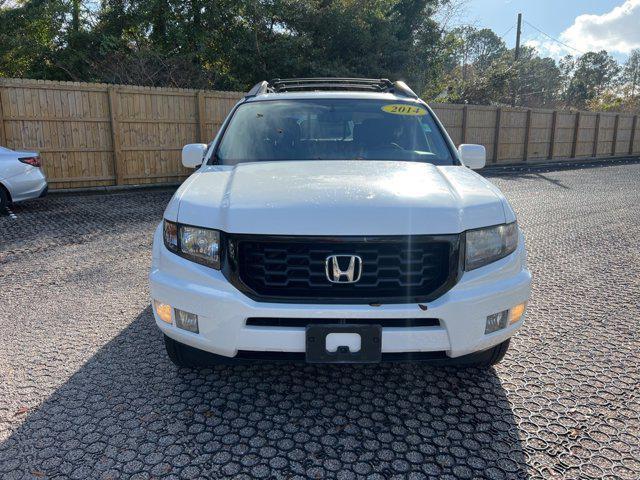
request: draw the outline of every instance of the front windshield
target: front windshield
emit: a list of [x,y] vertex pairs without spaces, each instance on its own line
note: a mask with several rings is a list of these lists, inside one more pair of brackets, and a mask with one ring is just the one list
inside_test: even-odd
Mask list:
[[444,138],[428,110],[419,103],[360,99],[304,99],[249,102],[239,106],[224,133],[217,152],[217,162],[225,166],[245,162],[289,160],[351,160],[355,159],[412,161],[427,162],[439,165],[453,165],[457,163],[453,158]]

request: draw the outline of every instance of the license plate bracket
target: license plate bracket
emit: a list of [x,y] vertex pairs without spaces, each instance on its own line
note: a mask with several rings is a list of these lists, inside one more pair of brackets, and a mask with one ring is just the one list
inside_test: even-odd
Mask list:
[[[324,325],[307,325],[305,334],[306,348],[306,362],[311,363],[379,363],[381,359],[381,349],[382,329],[380,325],[327,324],[326,324]],[[326,336],[333,333],[343,334],[354,333],[360,335],[360,351],[352,352],[347,348],[338,347],[335,352],[329,352],[326,347]]]

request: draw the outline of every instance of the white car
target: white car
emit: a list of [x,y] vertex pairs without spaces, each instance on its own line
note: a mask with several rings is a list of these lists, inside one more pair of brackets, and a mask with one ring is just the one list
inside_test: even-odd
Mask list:
[[12,203],[44,196],[47,192],[48,188],[46,178],[41,168],[41,162],[39,154],[35,152],[21,151],[15,151],[0,146],[0,211]]
[[185,145],[182,154],[183,165],[198,169],[182,184],[169,203],[154,238],[150,283],[155,321],[164,334],[168,356],[178,366],[194,366],[208,363],[271,360],[341,363],[441,360],[483,366],[493,365],[503,358],[511,337],[523,324],[532,278],[527,268],[524,240],[509,202],[493,184],[471,170],[485,166],[485,147],[467,144],[456,148],[431,109],[402,82],[361,79],[300,79],[260,82],[234,107],[211,145]]

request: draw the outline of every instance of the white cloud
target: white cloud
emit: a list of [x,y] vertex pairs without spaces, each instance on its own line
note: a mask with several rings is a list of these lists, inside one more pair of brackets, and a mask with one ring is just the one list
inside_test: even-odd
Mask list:
[[588,51],[606,50],[610,52],[629,53],[632,49],[640,47],[640,0],[626,0],[623,4],[602,15],[592,15],[588,14],[578,16],[570,27],[561,34],[561,40],[579,50]]
[[547,55],[557,59],[567,54],[577,55],[581,52],[605,50],[620,58],[635,48],[640,48],[640,0],[626,0],[620,5],[608,12],[600,15],[586,14],[576,17],[572,25],[560,34],[559,39],[572,49],[545,38],[541,34],[538,39],[526,41],[526,45],[537,48],[542,55]]
[[525,42],[524,45],[530,47],[534,48],[538,51],[541,56],[545,57],[549,57],[553,58],[557,60],[563,57],[569,53],[576,54],[577,52],[571,50],[562,45],[557,43],[550,40],[544,40],[532,39]]

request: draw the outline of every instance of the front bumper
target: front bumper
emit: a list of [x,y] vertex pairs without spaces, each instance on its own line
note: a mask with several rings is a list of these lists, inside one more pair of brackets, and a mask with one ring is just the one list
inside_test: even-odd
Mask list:
[[522,237],[518,249],[511,255],[492,264],[464,274],[459,282],[449,291],[435,301],[424,304],[393,304],[377,306],[363,305],[330,305],[267,303],[257,302],[247,297],[228,282],[221,272],[189,261],[170,252],[164,247],[160,226],[155,232],[150,283],[152,298],[182,310],[197,314],[199,319],[199,333],[195,334],[178,328],[159,319],[154,311],[157,325],[166,335],[181,343],[219,355],[234,357],[239,351],[300,353],[305,351],[305,329],[301,327],[269,327],[247,326],[246,319],[254,317],[344,319],[367,319],[438,318],[440,325],[431,327],[385,327],[382,331],[382,353],[422,352],[445,352],[450,358],[489,349],[512,336],[522,326],[524,319],[504,329],[485,335],[485,325],[487,316],[510,308],[529,299],[531,276],[526,267],[526,256]]

